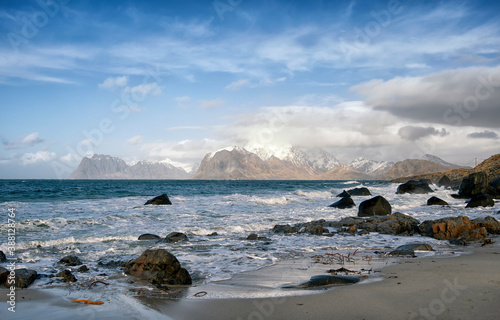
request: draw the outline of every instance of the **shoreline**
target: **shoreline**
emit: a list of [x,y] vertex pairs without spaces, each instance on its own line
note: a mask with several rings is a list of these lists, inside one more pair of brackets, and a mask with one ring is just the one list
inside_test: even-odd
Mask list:
[[[437,255],[414,258],[401,258],[397,263],[379,267],[376,276],[356,284],[328,289],[290,291],[274,287],[279,274],[284,278],[296,277],[298,273],[290,271],[291,265],[297,270],[304,270],[302,260],[287,260],[279,266],[274,265],[251,272],[236,275],[233,279],[191,287],[180,291],[181,298],[164,298],[161,294],[156,296],[110,295],[116,289],[104,288],[78,293],[78,288],[36,289],[17,290],[16,313],[8,312],[6,303],[0,311],[1,318],[12,319],[22,319],[39,316],[42,309],[45,318],[66,319],[70,316],[73,320],[95,318],[120,319],[136,319],[140,318],[185,320],[194,319],[330,319],[413,319],[497,319],[500,299],[500,237],[492,237],[495,243],[481,247],[479,242],[464,248],[464,252],[456,256]],[[103,306],[83,305],[69,302],[76,294],[88,299],[108,297]],[[294,282],[300,282],[324,267],[319,268],[313,267]],[[201,291],[209,292],[206,297],[197,298],[192,295]],[[227,298],[235,293],[241,298]],[[247,297],[241,297],[241,293],[247,293]],[[285,295],[275,294],[281,290]],[[214,292],[225,293],[218,296]],[[238,285],[245,282],[246,287]],[[272,294],[266,297],[265,292]]]

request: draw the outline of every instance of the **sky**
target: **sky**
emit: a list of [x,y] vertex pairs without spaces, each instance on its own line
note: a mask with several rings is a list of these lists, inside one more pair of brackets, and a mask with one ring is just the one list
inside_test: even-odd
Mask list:
[[475,158],[481,160],[500,152],[500,3],[496,1],[412,1],[408,0],[370,1],[351,0],[341,1],[214,0],[114,1],[26,0],[0,2],[0,179],[66,178],[86,155],[107,154],[129,161],[169,159],[187,168],[199,162],[209,152],[232,145],[291,145],[303,148],[321,147],[346,164],[358,157],[396,161],[432,154],[457,164],[472,164]]

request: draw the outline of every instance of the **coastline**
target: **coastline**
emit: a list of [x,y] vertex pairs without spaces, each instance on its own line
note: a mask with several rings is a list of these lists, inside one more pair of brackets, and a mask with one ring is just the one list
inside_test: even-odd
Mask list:
[[[152,319],[299,319],[422,319],[480,319],[485,320],[498,318],[500,294],[500,237],[494,237],[495,243],[482,247],[477,243],[464,248],[466,253],[452,257],[430,256],[418,258],[403,258],[397,263],[380,268],[377,277],[379,281],[364,281],[358,284],[339,287],[328,290],[314,290],[296,295],[278,296],[255,298],[251,291],[258,293],[262,288],[245,289],[249,294],[247,298],[192,298],[192,292],[215,290],[234,290],[231,285],[210,284],[202,286],[189,288],[183,296],[190,298],[172,299],[138,296],[119,295],[119,299],[106,301],[104,306],[83,305],[69,302],[77,289],[32,289],[18,290],[16,313],[8,312],[5,304],[0,313],[4,319],[24,319],[30,317],[38,317],[43,309],[43,318],[64,319],[70,317],[74,320],[83,319],[136,319],[146,317]],[[274,277],[265,268],[259,271]],[[90,295],[87,291],[79,295]]]

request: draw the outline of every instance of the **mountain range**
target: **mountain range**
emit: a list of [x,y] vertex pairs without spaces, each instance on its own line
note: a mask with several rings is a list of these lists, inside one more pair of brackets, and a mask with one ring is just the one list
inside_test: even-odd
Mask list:
[[331,154],[320,148],[303,149],[292,146],[267,146],[251,145],[243,148],[236,146],[227,147],[207,154],[204,158],[196,171],[189,172],[169,160],[159,161],[140,161],[133,163],[127,163],[122,159],[105,155],[94,154],[91,158],[85,157],[70,178],[75,179],[211,179],[219,180],[224,179],[285,180],[371,180],[378,179],[387,180],[410,176],[446,171],[452,168],[459,168],[460,166],[449,163],[436,156],[426,154],[423,159],[409,159],[397,162],[378,161],[361,158],[357,158],[347,165],[342,163]]

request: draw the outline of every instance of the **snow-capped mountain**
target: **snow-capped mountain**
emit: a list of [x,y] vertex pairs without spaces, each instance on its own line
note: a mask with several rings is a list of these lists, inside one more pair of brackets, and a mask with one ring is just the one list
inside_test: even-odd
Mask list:
[[352,168],[356,170],[376,177],[381,176],[388,172],[394,165],[394,162],[370,160],[362,157],[359,157],[351,162],[349,165]]
[[471,167],[457,165],[455,164],[450,163],[434,155],[428,154],[426,154],[420,159],[430,161],[438,164],[442,166],[447,167],[451,169],[460,168],[469,168]]
[[164,161],[159,162],[143,160],[131,163],[127,163],[123,160],[119,158],[105,155],[94,154],[91,158],[87,157],[83,158],[80,164],[70,177],[72,179],[184,179],[189,177],[189,174],[182,168]]

